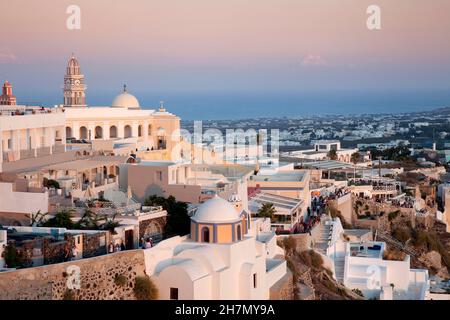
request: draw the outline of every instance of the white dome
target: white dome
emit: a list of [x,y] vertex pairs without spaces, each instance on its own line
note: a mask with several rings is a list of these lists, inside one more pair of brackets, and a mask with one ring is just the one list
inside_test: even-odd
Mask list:
[[133,109],[139,109],[140,107],[139,102],[135,96],[127,92],[124,92],[115,97],[115,98],[112,103],[112,107],[126,108]]
[[227,201],[221,198],[216,195],[215,197],[206,201],[199,206],[195,214],[191,219],[197,222],[208,223],[231,223],[241,220],[240,216],[234,206]]

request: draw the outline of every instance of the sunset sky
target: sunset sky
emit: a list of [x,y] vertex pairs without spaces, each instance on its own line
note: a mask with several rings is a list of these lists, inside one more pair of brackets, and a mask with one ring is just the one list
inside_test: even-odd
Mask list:
[[[0,47],[0,81],[11,80],[19,100],[32,100],[61,99],[61,87],[67,59],[73,51],[80,62],[88,87],[87,96],[99,103],[109,103],[112,95],[126,83],[130,90],[160,97],[167,93],[244,93],[248,92],[257,93],[357,91],[448,91],[450,87],[450,1],[446,0],[307,0],[70,0],[13,0],[2,6],[0,17],[2,36]],[[371,4],[380,5],[382,12],[382,31],[369,31],[366,27],[366,8]],[[66,25],[66,7],[74,3],[81,7],[81,30],[67,30]]]

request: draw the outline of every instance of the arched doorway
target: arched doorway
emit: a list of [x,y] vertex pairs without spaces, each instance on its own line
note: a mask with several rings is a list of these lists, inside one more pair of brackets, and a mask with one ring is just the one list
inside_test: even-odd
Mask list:
[[132,129],[130,125],[126,125],[124,128],[124,138],[128,138],[132,137]]
[[202,242],[206,242],[209,243],[210,241],[210,232],[208,227],[203,227],[202,230],[201,235],[202,233]]
[[117,127],[113,125],[113,126],[110,127],[110,138],[117,138]]
[[102,139],[103,137],[103,128],[100,126],[96,126],[95,129],[95,139]]
[[70,127],[66,127],[66,139],[71,138],[73,137],[72,132],[72,128]]
[[80,139],[87,139],[88,137],[88,132],[86,127],[85,126],[81,126],[83,127],[80,127]]
[[166,134],[164,128],[160,127],[157,131],[157,147],[159,150],[166,149]]
[[142,125],[139,125],[138,128],[138,137],[142,137],[143,131],[142,133],[143,129]]

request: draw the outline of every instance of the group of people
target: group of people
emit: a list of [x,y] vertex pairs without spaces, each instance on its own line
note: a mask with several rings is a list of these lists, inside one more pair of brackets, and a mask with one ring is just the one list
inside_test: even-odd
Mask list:
[[150,237],[145,238],[147,239],[141,238],[140,243],[140,247],[143,249],[148,249],[152,247],[153,247],[153,239]]
[[126,250],[126,248],[123,242],[118,243],[114,244],[113,241],[111,241],[108,246],[108,253],[111,253],[118,252]]

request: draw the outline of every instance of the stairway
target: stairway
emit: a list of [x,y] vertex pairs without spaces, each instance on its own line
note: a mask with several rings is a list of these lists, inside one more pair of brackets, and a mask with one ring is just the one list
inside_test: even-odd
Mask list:
[[331,228],[331,225],[321,224],[317,226],[320,228],[318,235],[314,240],[314,249],[319,252],[325,255],[326,255]]
[[344,279],[345,261],[345,257],[343,256],[334,259],[334,263],[336,279],[339,283],[343,283]]
[[403,251],[411,256],[416,256],[417,254],[415,250],[414,249],[407,246],[401,242],[384,232],[378,230],[376,231],[375,240],[381,239],[393,246],[394,246]]

